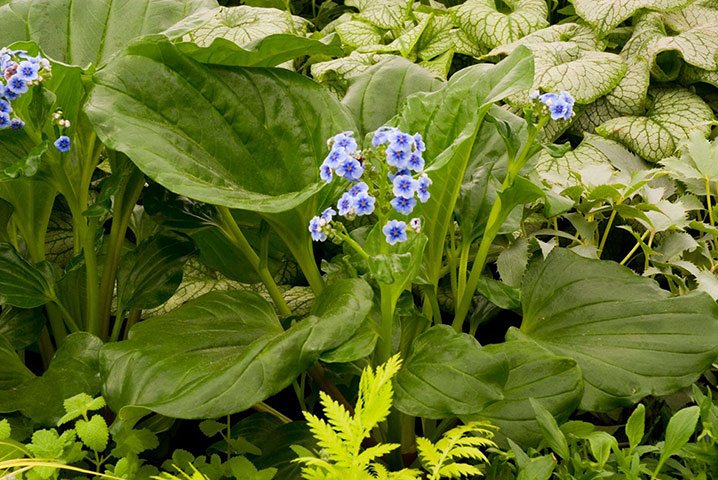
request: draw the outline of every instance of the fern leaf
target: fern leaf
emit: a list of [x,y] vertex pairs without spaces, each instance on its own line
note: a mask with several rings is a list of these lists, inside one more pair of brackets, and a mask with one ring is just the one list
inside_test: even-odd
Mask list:
[[432,442],[426,438],[420,437],[416,439],[417,447],[421,462],[428,470],[432,470],[436,469],[441,461],[441,455]]
[[418,480],[422,478],[420,471],[415,469],[403,469],[397,472],[389,472],[388,480]]
[[393,451],[400,446],[398,444],[379,444],[370,448],[369,448],[364,451],[358,456],[355,463],[363,467],[368,466],[371,461],[377,458],[379,458]]
[[457,478],[475,476],[483,476],[482,472],[476,467],[471,465],[460,463],[452,463],[443,466],[440,470],[440,477]]
[[370,470],[373,472],[374,476],[377,480],[389,480],[389,473],[387,469],[382,464],[376,463],[372,463],[370,466]]
[[318,445],[337,463],[343,465],[351,464],[352,458],[351,453],[347,451],[341,438],[332,428],[329,424],[310,413],[304,412],[305,418],[313,435],[317,440]]
[[355,418],[359,420],[364,431],[368,433],[377,425],[388,417],[393,399],[393,388],[390,380],[398,373],[402,362],[397,354],[384,364],[377,367],[375,373],[369,368],[364,371],[360,380],[359,397],[355,411]]
[[325,415],[329,423],[334,429],[338,435],[347,444],[347,449],[355,454],[358,453],[362,441],[364,437],[356,431],[360,429],[354,424],[356,423],[349,412],[341,405],[324,392],[320,390],[320,401],[324,408]]
[[496,447],[496,444],[491,439],[480,437],[465,437],[455,441],[456,445],[466,446],[487,447]]
[[478,448],[470,446],[456,446],[450,450],[447,454],[447,458],[454,459],[452,460],[458,459],[465,458],[477,460],[484,462],[488,461],[487,457],[481,452]]

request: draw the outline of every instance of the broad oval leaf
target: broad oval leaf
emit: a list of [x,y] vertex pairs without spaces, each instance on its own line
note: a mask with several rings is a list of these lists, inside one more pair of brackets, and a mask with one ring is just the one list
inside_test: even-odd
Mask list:
[[510,368],[507,381],[502,390],[503,398],[489,405],[474,417],[468,417],[487,419],[499,427],[500,435],[524,446],[534,446],[541,438],[541,432],[532,409],[530,399],[538,401],[560,421],[565,421],[580,403],[583,391],[583,382],[580,369],[572,358],[555,355],[519,334],[514,330],[510,330],[505,343],[486,345],[484,351],[498,355],[506,355]]
[[0,390],[8,390],[34,377],[33,373],[26,367],[23,361],[18,355],[15,349],[16,348],[6,336],[0,334],[0,361],[2,365],[0,372]]
[[69,335],[58,349],[47,370],[42,376],[29,378],[24,382],[8,390],[0,391],[0,412],[10,412],[19,411],[36,422],[46,425],[55,425],[64,414],[63,404],[64,400],[80,393],[95,395],[100,390],[100,382],[98,358],[102,340],[90,334],[82,332]]
[[217,6],[216,0],[130,0],[119,2],[111,0],[94,0],[90,2],[74,2],[70,0],[15,0],[0,8],[0,44],[5,45],[24,40],[37,42],[46,54],[55,60],[84,67],[90,64],[102,65],[134,38],[144,35],[160,32],[196,11]]
[[630,17],[639,10],[643,9],[659,11],[665,11],[684,7],[693,0],[622,0],[618,1],[612,0],[571,0],[575,9],[577,15],[593,26],[602,37],[608,34],[611,30]]
[[505,355],[484,350],[475,338],[463,333],[457,333],[448,325],[439,325],[431,328],[417,337],[412,344],[411,350],[394,382],[395,390],[394,399],[396,408],[409,415],[431,418],[445,418],[458,415],[467,415],[479,412],[490,403],[503,398],[502,388],[508,379],[509,367]]
[[457,23],[469,39],[486,49],[492,49],[500,45],[512,42],[533,32],[549,26],[547,19],[548,13],[547,3],[543,0],[504,0],[504,4],[508,7],[509,12],[499,11],[496,0],[470,0],[451,10]]
[[406,59],[399,57],[393,57],[370,68],[361,74],[352,78],[342,102],[353,114],[357,124],[359,139],[383,125],[396,115],[404,102],[409,95],[419,92],[431,92],[441,87],[444,83],[436,75]]
[[38,338],[45,323],[45,319],[40,308],[31,309],[26,309],[11,307],[5,307],[0,314],[0,336],[8,340],[15,349],[22,349],[27,347],[34,343]]
[[0,244],[0,305],[10,305],[23,308],[31,308],[40,306],[56,299],[54,287],[55,281],[54,272],[50,263],[44,261],[35,265],[22,258],[12,245],[6,244]]
[[629,116],[619,117],[608,121],[596,128],[596,132],[603,136],[620,142],[648,161],[656,162],[673,154],[682,142],[688,139],[692,132],[699,132],[706,138],[711,132],[710,124],[715,118],[711,108],[697,95],[686,89],[654,89],[649,91],[651,105],[644,116]]
[[285,388],[325,352],[338,346],[351,337],[371,308],[372,289],[363,280],[344,280],[329,286],[317,300],[313,313],[284,332],[270,304],[256,293],[244,291],[218,292],[209,293],[168,314],[146,320],[133,328],[127,341],[106,345],[101,353],[105,397],[115,412],[126,406],[142,407],[175,418],[214,418],[244,410]]
[[715,359],[718,352],[718,307],[708,295],[701,293],[672,297],[652,280],[638,276],[629,269],[610,262],[583,258],[565,249],[555,248],[546,260],[533,263],[523,281],[523,319],[521,331],[539,344],[558,355],[575,358],[583,374],[585,390],[580,407],[585,410],[604,411],[631,404],[648,395],[664,395],[691,384]]
[[[132,45],[94,78],[96,85],[86,109],[100,137],[111,148],[126,153],[139,168],[151,178],[176,193],[212,204],[263,212],[276,212],[291,209],[311,197],[323,187],[317,168],[326,155],[326,139],[340,131],[354,129],[353,122],[339,102],[327,91],[304,76],[280,69],[232,68],[202,65],[185,56],[170,42],[160,37],[152,37]],[[202,122],[196,121],[196,112],[203,112]]]

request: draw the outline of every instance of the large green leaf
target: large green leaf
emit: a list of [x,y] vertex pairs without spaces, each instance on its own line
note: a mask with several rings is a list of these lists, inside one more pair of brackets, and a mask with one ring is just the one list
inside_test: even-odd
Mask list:
[[525,276],[523,286],[523,321],[520,330],[541,345],[558,355],[574,358],[582,370],[585,387],[581,408],[586,410],[605,411],[634,403],[647,395],[664,395],[689,385],[714,361],[718,352],[718,307],[708,295],[702,293],[673,297],[651,280],[637,275],[627,268],[608,262],[583,258],[567,250],[555,248],[546,260],[534,263]]
[[244,291],[210,293],[190,302],[171,313],[146,320],[132,328],[128,341],[105,345],[101,354],[105,398],[115,411],[127,406],[143,407],[168,416],[182,418],[213,418],[244,410],[283,389],[318,359],[322,352],[335,348],[351,337],[371,308],[372,289],[363,280],[344,280],[329,286],[318,299],[312,315],[298,322],[284,332],[270,304],[255,293]]
[[11,343],[15,349],[22,349],[27,347],[37,340],[45,323],[45,319],[40,308],[31,309],[26,309],[11,307],[5,307],[0,314],[0,337],[3,337]]
[[84,67],[91,63],[98,66],[107,62],[109,58],[120,50],[131,40],[139,36],[159,32],[198,10],[217,6],[216,0],[178,0],[170,1],[132,0],[119,2],[111,0],[94,0],[90,2],[74,2],[70,0],[15,0],[0,8],[0,44],[7,45],[16,41],[31,40],[37,42],[46,54],[55,60]]
[[55,283],[54,272],[51,265],[47,262],[42,262],[35,265],[22,258],[12,245],[6,244],[0,244],[0,305],[10,305],[23,308],[31,308],[43,305],[55,299],[55,292],[54,287]]
[[597,39],[595,33],[588,26],[575,23],[563,23],[549,26],[512,42],[498,46],[489,52],[487,56],[492,56],[507,55],[520,45],[523,45],[532,50],[538,49],[561,50],[571,50],[577,48],[588,51],[595,50],[602,50],[604,45],[603,42]]
[[680,8],[689,4],[693,0],[622,0],[618,1],[612,0],[571,0],[574,6],[576,13],[594,27],[601,36],[604,36],[621,23],[632,16],[639,10],[644,9],[663,11]]
[[287,34],[274,34],[246,45],[246,48],[241,47],[230,41],[222,38],[217,38],[206,48],[190,42],[179,43],[178,47],[182,52],[201,63],[219,65],[236,66],[274,67],[290,60],[308,55],[316,55],[339,56],[343,54],[343,50],[339,46],[326,44],[318,40]]
[[583,382],[580,369],[574,359],[563,356],[556,356],[533,342],[524,338],[515,330],[510,330],[507,336],[507,342],[485,346],[483,350],[494,355],[506,355],[510,368],[507,381],[503,388],[503,398],[485,407],[475,416],[489,420],[499,427],[500,434],[522,445],[535,445],[541,438],[541,433],[530,403],[530,398],[539,402],[561,421],[565,421],[579,404],[583,391]]
[[11,343],[10,339],[0,333],[0,360],[2,367],[0,370],[0,390],[7,390],[17,386],[27,380],[34,377],[33,373],[27,368],[22,360],[17,354],[16,349],[22,347],[17,347]]
[[247,46],[252,43],[273,34],[300,34],[306,32],[308,21],[278,9],[255,7],[242,5],[233,7],[220,7],[210,10],[200,11],[180,21],[164,32],[170,38],[194,43],[201,47],[207,47],[217,39],[225,39],[241,47]]
[[431,328],[417,337],[412,344],[411,350],[395,380],[395,407],[406,414],[428,418],[443,418],[477,413],[488,404],[503,398],[502,388],[507,380],[509,369],[505,355],[489,352],[481,347],[476,339],[468,335],[456,332],[448,325],[440,325]]
[[347,106],[354,115],[358,129],[358,138],[362,138],[366,134],[373,131],[387,122],[396,114],[407,97],[415,92],[431,92],[441,87],[443,82],[433,74],[421,67],[401,57],[394,57],[370,68],[361,74],[352,78],[342,103]]
[[505,0],[501,2],[508,8],[499,10],[495,0],[470,0],[452,9],[457,23],[469,39],[485,49],[491,49],[503,44],[509,43],[549,25],[547,20],[548,12],[547,3],[543,0]]
[[649,91],[651,103],[646,114],[642,116],[625,116],[610,120],[597,127],[596,132],[603,136],[619,141],[648,161],[656,162],[673,154],[682,141],[686,140],[693,131],[699,132],[706,137],[710,134],[710,124],[715,118],[711,109],[700,97],[688,90],[682,89],[654,89]]
[[398,29],[402,27],[408,12],[407,4],[410,3],[406,0],[347,0],[346,5],[356,7],[360,12],[360,17],[366,20],[377,27],[384,29]]
[[453,218],[453,211],[478,132],[481,127],[484,116],[494,103],[518,92],[528,89],[533,77],[533,59],[528,49],[520,47],[497,65],[481,64],[464,69],[458,73],[441,89],[432,93],[418,93],[408,98],[405,106],[397,119],[397,125],[404,131],[421,133],[426,144],[427,172],[433,183],[430,189],[431,197],[427,203],[421,205],[420,211],[424,218],[422,229],[429,239],[424,258],[427,273],[432,284],[438,282],[446,235]]
[[[276,69],[218,67],[199,64],[182,54],[173,44],[160,37],[153,37],[132,45],[119,57],[95,77],[96,86],[86,109],[102,140],[113,149],[126,153],[143,172],[173,192],[213,204],[256,211],[275,212],[293,208],[314,195],[324,185],[319,180],[318,166],[326,155],[326,139],[340,131],[353,129],[353,122],[337,100],[328,92],[302,75]],[[197,121],[197,111],[202,113],[201,121]]]
[[98,356],[102,344],[101,340],[87,333],[82,332],[69,335],[62,344],[53,358],[47,371],[40,377],[30,378],[11,389],[0,391],[0,412],[12,412],[17,411],[37,422],[48,425],[55,425],[64,412],[63,404],[64,400],[80,393],[94,395],[100,390],[100,382]]
[[145,309],[159,306],[171,297],[179,286],[182,280],[183,267],[190,254],[194,253],[194,246],[188,238],[184,237],[165,235],[159,235],[142,242],[135,250],[123,256],[117,275],[117,290],[118,306],[125,311],[132,309]]

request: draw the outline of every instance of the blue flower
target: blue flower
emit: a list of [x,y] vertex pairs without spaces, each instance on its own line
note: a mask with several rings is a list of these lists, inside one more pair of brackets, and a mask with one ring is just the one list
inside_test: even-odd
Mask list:
[[10,103],[5,100],[0,99],[0,113],[11,113],[13,110],[10,104]]
[[415,198],[396,197],[389,202],[397,212],[405,215],[409,215],[413,210],[417,202]]
[[354,198],[354,208],[357,215],[368,215],[374,212],[375,206],[375,198],[367,193],[361,193]]
[[407,164],[409,168],[414,171],[419,172],[423,171],[425,163],[423,158],[419,152],[413,152],[410,157]]
[[347,192],[342,195],[337,204],[337,208],[339,215],[345,216],[347,215],[354,214],[354,198]]
[[425,151],[425,144],[422,137],[420,133],[415,133],[413,137],[415,146],[415,151],[419,152],[420,153]]
[[332,149],[324,161],[323,165],[325,164],[334,169],[338,168],[340,164],[350,158],[346,151],[339,149]]
[[9,54],[5,53],[3,53],[0,57],[0,69],[3,75],[8,68],[10,68],[11,69],[15,67],[16,63],[12,60],[12,58]]
[[332,149],[342,149],[350,154],[356,151],[357,147],[356,139],[352,138],[353,132],[347,131],[336,135],[329,139],[328,143]]
[[418,180],[417,196],[422,203],[425,203],[430,198],[430,194],[428,190],[429,187],[432,183],[431,179],[424,173]]
[[388,165],[401,169],[406,168],[409,158],[410,152],[400,149],[395,149],[389,146],[386,151],[386,160]]
[[394,130],[388,134],[389,148],[393,150],[402,150],[408,153],[410,152],[414,143],[413,137],[409,135],[398,130]]
[[397,197],[412,198],[417,190],[419,186],[418,182],[409,175],[397,175],[393,181],[393,194]]
[[331,222],[333,218],[333,216],[337,214],[337,213],[333,208],[329,207],[330,208],[327,208],[321,213],[320,218],[326,222],[327,223]]
[[364,182],[358,182],[352,186],[348,192],[351,196],[356,197],[360,194],[363,193],[367,193],[368,191],[368,185]]
[[19,95],[26,93],[28,89],[27,81],[17,74],[16,74],[9,78],[7,85],[6,90],[9,90]]
[[54,147],[55,145],[56,149],[63,153],[69,151],[70,149],[71,144],[70,139],[68,136],[62,135],[54,142]]
[[15,130],[19,130],[21,129],[25,126],[25,122],[18,118],[13,118],[11,121],[11,128]]
[[390,220],[383,226],[382,231],[386,238],[386,240],[391,246],[399,242],[403,242],[407,240],[406,223],[402,221]]
[[12,101],[20,97],[20,94],[15,92],[8,87],[6,86],[3,93],[3,97],[10,101]]
[[314,216],[310,221],[308,229],[311,234],[313,241],[326,241],[327,237],[326,233],[323,228],[326,223],[318,216]]
[[11,125],[11,120],[9,115],[10,114],[2,112],[4,113],[0,113],[0,129],[4,129],[10,127]]
[[351,157],[349,157],[339,165],[336,170],[337,175],[341,176],[347,179],[352,181],[357,180],[362,176],[363,172],[363,168],[359,161]]
[[372,140],[372,146],[377,147],[380,145],[385,144],[388,140],[388,133],[398,130],[393,127],[381,127],[376,130]]
[[331,167],[325,162],[320,166],[320,178],[324,181],[328,183],[329,181],[330,183],[333,178],[333,171]]
[[387,176],[390,182],[393,182],[396,177],[400,175],[411,175],[411,170],[407,169],[409,168],[405,168],[403,169],[398,170],[394,173],[390,172],[387,175]]
[[37,62],[27,61],[20,62],[17,68],[17,74],[22,78],[27,81],[32,81],[38,78],[38,74],[39,66]]
[[568,92],[562,91],[559,94],[551,93],[544,94],[539,97],[540,101],[548,107],[552,120],[557,120],[561,119],[566,120],[570,120],[573,114],[573,108],[575,101],[571,95]]

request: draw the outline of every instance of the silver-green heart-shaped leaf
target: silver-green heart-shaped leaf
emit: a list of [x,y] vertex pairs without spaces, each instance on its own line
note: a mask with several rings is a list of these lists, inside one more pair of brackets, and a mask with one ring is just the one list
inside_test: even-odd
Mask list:
[[[453,28],[453,20],[449,14],[431,14],[432,17],[427,26],[421,35],[416,46],[417,53],[417,57],[422,60],[430,60],[454,48],[454,38],[457,32]],[[420,17],[422,14],[417,12],[416,15]]]
[[335,29],[343,44],[356,48],[380,44],[382,37],[382,33],[378,28],[367,22],[358,18],[354,18],[337,24]]
[[642,116],[623,116],[608,121],[596,128],[596,133],[620,142],[648,161],[656,162],[673,154],[681,142],[687,139],[692,131],[696,131],[707,137],[710,133],[710,124],[715,118],[711,109],[700,97],[686,89],[651,89],[649,93],[650,105],[646,114]]
[[285,11],[272,8],[265,8],[242,5],[234,7],[222,7],[201,11],[177,23],[164,32],[170,38],[194,43],[201,47],[209,46],[215,39],[220,38],[230,41],[240,46],[244,46],[273,34],[281,34],[286,33],[304,35],[307,30],[308,22],[300,17],[294,16]]
[[698,83],[706,83],[718,87],[718,71],[708,71],[690,66],[685,66],[682,70],[680,78],[681,82],[688,85]]
[[515,41],[524,36],[548,26],[548,9],[545,0],[505,0],[506,11],[498,9],[495,0],[470,0],[458,6],[451,9],[455,19],[456,23],[471,41],[484,49],[489,50],[501,45]]
[[666,11],[683,7],[689,4],[693,0],[622,0],[618,1],[614,0],[571,0],[577,15],[582,18],[596,29],[600,36],[604,36],[624,21],[634,15],[637,11],[642,10]]
[[393,58],[394,55],[373,53],[362,53],[355,51],[345,57],[318,63],[311,65],[311,73],[313,78],[318,81],[324,83],[330,83],[336,81],[342,82],[362,73],[374,65],[386,59]]
[[606,43],[598,39],[592,29],[584,25],[573,23],[560,24],[552,25],[546,28],[539,30],[513,42],[499,46],[490,51],[486,56],[500,56],[507,55],[513,51],[518,45],[523,45],[532,50],[541,48],[556,49],[563,47],[567,50],[571,50],[577,46],[581,50],[603,50]]
[[674,297],[654,281],[636,274],[629,269],[612,262],[583,258],[566,249],[555,248],[545,260],[540,259],[531,265],[524,278],[522,293],[523,316],[521,332],[557,355],[574,357],[582,371],[585,389],[580,408],[593,411],[605,411],[632,404],[647,395],[665,395],[690,385],[715,360],[718,353],[718,308],[710,296],[700,293]]
[[408,11],[408,0],[350,0],[345,2],[346,5],[356,7],[360,12],[360,16],[372,24],[380,28],[390,30],[399,29],[403,27],[403,23],[406,18]]

